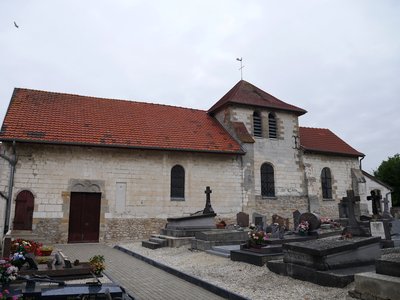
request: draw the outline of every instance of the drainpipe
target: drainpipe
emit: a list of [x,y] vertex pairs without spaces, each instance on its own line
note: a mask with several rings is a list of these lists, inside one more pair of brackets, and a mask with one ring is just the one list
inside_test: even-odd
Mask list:
[[365,157],[366,156],[362,156],[359,162],[359,167],[361,171],[362,169],[362,161]]
[[11,158],[3,154],[0,154],[0,157],[8,161],[10,165],[10,173],[8,190],[8,194],[6,195],[5,196],[2,192],[0,195],[4,198],[6,199],[6,213],[4,227],[4,236],[8,232],[10,225],[11,203],[13,186],[14,182],[15,168],[17,162],[16,149],[16,145],[15,141],[13,141],[12,146],[13,152]]

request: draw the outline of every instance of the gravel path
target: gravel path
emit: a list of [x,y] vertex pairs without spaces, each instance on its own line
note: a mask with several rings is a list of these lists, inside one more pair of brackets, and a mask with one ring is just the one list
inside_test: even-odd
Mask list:
[[349,289],[354,289],[354,283],[351,284],[344,288],[333,288],[320,286],[312,283],[296,280],[285,276],[281,276],[269,271],[266,266],[262,267],[257,266],[240,262],[231,261],[230,259],[213,255],[200,251],[189,251],[188,247],[172,248],[167,247],[153,250],[142,247],[140,243],[119,244],[120,246],[164,264],[184,272],[198,277],[204,280],[253,300],[276,299],[295,300],[334,299],[345,299]]

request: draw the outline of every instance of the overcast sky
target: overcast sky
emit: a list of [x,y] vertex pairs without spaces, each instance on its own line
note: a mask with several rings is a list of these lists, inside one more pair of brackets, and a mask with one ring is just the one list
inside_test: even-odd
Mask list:
[[240,63],[235,59],[243,56],[243,78],[281,100],[305,109],[308,113],[300,117],[300,126],[328,128],[366,156],[363,162],[363,169],[369,172],[377,169],[381,162],[400,151],[400,0],[370,0],[226,1],[170,1],[97,0],[93,1],[34,0],[0,0],[0,121],[4,118],[14,87],[19,87],[108,98],[125,99],[167,104],[207,110],[240,80]]

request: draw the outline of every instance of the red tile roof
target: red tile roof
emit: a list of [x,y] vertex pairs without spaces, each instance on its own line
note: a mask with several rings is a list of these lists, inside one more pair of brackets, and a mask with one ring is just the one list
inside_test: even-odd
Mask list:
[[328,129],[317,128],[299,127],[300,137],[300,142],[301,146],[305,151],[321,153],[333,154],[337,155],[354,156],[359,157],[364,155],[363,153],[359,152],[353,148],[341,139]]
[[245,153],[238,142],[221,126],[219,122],[204,111],[170,106],[138,102],[106,99],[42,91],[16,88],[14,92],[0,133],[0,140],[5,141],[15,140],[25,142],[60,144],[70,144],[135,148],[158,149],[224,153]]
[[225,106],[229,104],[236,104],[249,105],[259,107],[269,108],[277,110],[282,110],[292,112],[298,115],[302,115],[306,113],[306,110],[284,102],[256,87],[248,82],[241,80],[216,103],[208,110],[208,113],[212,114],[223,108]]

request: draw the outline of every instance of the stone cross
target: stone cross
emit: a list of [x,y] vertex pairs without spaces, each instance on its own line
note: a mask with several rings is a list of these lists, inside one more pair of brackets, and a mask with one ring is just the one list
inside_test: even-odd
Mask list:
[[382,201],[384,205],[384,210],[382,216],[382,217],[387,219],[391,219],[393,218],[389,211],[389,205],[388,194],[390,193],[386,194],[386,196]]
[[211,205],[211,202],[210,195],[212,192],[212,191],[209,186],[207,186],[205,191],[206,197],[206,205],[203,211],[203,214],[209,214],[214,213],[213,209]]
[[349,215],[348,214],[349,224],[351,226],[358,226],[358,223],[355,217],[354,208],[355,203],[356,201],[360,201],[360,197],[354,195],[354,191],[352,190],[347,190],[347,197],[344,197],[343,200],[347,204]]
[[347,197],[343,197],[342,201],[346,203],[348,208],[348,221],[349,221],[348,225],[345,230],[346,230],[352,233],[352,235],[357,236],[367,236],[368,234],[360,225],[357,220],[355,216],[355,212],[354,208],[356,203],[360,201],[360,197],[354,195],[354,191],[352,190],[347,190]]

